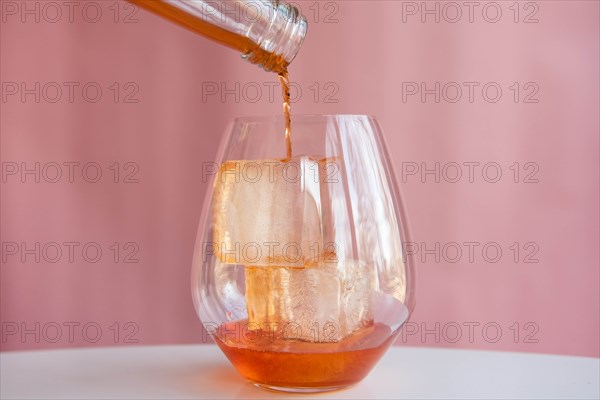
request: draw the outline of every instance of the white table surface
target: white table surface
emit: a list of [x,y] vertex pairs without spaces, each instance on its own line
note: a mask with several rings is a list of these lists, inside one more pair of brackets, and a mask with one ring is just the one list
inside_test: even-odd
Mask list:
[[292,395],[258,389],[241,378],[215,345],[181,345],[175,346],[122,347],[15,352],[0,352],[0,399],[73,398],[167,399],[172,398],[321,398],[510,398],[599,398],[600,359],[592,358],[501,352],[401,347],[391,348],[366,379],[358,385],[346,390],[314,395]]

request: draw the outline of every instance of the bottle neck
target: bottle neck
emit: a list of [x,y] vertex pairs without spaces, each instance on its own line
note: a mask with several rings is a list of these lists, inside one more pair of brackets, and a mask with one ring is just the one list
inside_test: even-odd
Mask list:
[[275,0],[265,2],[272,8],[266,11],[270,18],[256,21],[249,29],[248,36],[256,45],[253,49],[242,55],[248,61],[259,66],[268,71],[274,71],[282,74],[296,56],[302,44],[307,32],[307,21],[297,8],[289,4]]

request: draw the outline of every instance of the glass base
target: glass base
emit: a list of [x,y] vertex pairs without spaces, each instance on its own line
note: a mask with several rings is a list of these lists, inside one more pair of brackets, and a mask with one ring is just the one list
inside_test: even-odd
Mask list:
[[316,393],[333,391],[345,389],[350,388],[353,384],[347,385],[336,386],[318,387],[290,387],[269,385],[260,383],[252,382],[255,386],[264,389],[281,392],[296,393]]

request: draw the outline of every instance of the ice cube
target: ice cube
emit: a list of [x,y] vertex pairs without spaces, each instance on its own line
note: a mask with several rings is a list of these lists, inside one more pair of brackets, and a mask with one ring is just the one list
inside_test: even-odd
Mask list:
[[348,335],[361,328],[372,325],[374,317],[374,299],[373,299],[375,279],[375,267],[358,261],[348,260],[339,267],[335,269],[337,273],[341,275],[342,315],[344,334]]
[[276,329],[284,338],[315,342],[336,342],[373,323],[372,287],[374,283],[374,267],[352,260],[348,251],[352,247],[351,226],[352,215],[347,206],[340,174],[340,160],[302,156],[287,160],[229,161],[222,165],[216,178],[213,206],[213,235],[217,259],[223,263],[245,265],[246,288],[245,292],[249,329]]
[[276,329],[285,339],[295,339],[313,342],[337,342],[358,330],[373,325],[373,314],[372,287],[374,280],[374,269],[356,261],[348,260],[336,263],[317,263],[301,268],[277,267],[246,267],[246,299],[248,311],[249,328]]
[[232,264],[224,264],[216,260],[214,271],[214,289],[218,295],[217,297],[220,307],[224,311],[228,321],[247,319],[247,310],[245,298],[245,288],[243,287],[244,277],[244,266]]
[[222,164],[216,178],[213,202],[213,236],[215,244],[215,253],[221,262],[249,265],[274,266],[291,266],[300,267],[318,257],[322,244],[320,184],[322,170],[317,159],[302,156],[286,160],[256,160],[228,161]]

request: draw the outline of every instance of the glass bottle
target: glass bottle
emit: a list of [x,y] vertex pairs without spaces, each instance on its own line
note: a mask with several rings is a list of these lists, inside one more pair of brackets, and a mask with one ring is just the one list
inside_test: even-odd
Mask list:
[[307,20],[296,7],[278,0],[129,0],[133,3],[168,19],[188,29],[241,52],[242,57],[268,71],[283,73],[299,51],[307,30]]

